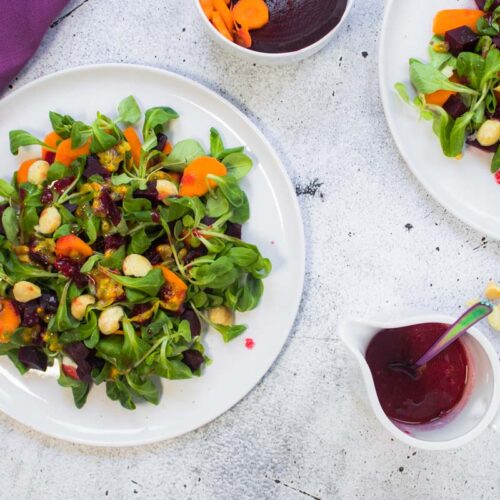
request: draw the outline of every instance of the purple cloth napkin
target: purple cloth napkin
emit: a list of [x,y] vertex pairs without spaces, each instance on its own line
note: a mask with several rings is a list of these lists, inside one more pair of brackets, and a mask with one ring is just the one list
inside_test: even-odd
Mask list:
[[67,4],[68,0],[0,0],[0,92],[10,82],[36,51],[45,33],[61,9]]

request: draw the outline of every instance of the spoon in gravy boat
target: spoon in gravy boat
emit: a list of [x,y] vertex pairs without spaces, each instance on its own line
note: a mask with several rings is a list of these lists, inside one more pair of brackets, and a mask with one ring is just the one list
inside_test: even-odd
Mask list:
[[493,311],[492,306],[487,302],[479,302],[469,309],[453,323],[439,339],[413,364],[406,362],[397,361],[389,363],[388,366],[392,371],[403,373],[413,380],[418,380],[421,368],[427,363],[460,337],[472,326],[486,317]]

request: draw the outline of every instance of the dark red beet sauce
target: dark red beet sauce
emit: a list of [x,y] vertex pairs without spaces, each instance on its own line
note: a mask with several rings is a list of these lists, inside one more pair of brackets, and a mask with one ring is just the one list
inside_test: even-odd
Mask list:
[[468,374],[468,365],[466,351],[461,341],[457,340],[423,367],[417,380],[413,380],[405,374],[393,371],[387,366],[392,362],[416,362],[447,329],[449,325],[438,323],[425,323],[398,328],[382,330],[371,341],[366,352],[366,359],[372,373],[378,397],[384,411],[389,418],[408,424],[421,424],[433,421],[449,413],[461,400],[466,386]]
[[270,19],[268,24],[262,28],[251,32],[252,40],[252,50],[269,53],[280,53],[300,50],[318,41],[331,31],[340,21],[346,9],[347,0],[266,0],[270,13]]

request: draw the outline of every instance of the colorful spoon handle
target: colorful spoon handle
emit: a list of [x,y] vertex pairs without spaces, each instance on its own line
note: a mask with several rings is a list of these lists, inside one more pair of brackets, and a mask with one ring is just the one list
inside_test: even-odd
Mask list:
[[490,314],[493,310],[491,305],[486,302],[479,302],[473,306],[462,315],[432,346],[414,365],[416,368],[424,365],[446,348],[450,344],[463,334],[472,326]]

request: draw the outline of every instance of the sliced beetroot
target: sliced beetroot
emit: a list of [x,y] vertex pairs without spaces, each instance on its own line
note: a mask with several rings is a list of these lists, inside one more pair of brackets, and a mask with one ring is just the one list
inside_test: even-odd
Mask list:
[[217,218],[210,217],[206,216],[204,216],[201,221],[201,223],[206,224],[204,225],[210,226],[214,224],[217,220]]
[[155,205],[157,205],[159,201],[158,198],[158,193],[156,185],[157,185],[156,181],[151,181],[147,183],[145,190],[134,190],[134,198],[140,198],[147,199]]
[[481,150],[485,152],[494,153],[495,153],[497,149],[497,145],[496,144],[491,146],[483,146],[476,140],[478,139],[472,139],[468,138],[466,141],[467,145],[468,145]]
[[56,260],[54,265],[55,269],[68,278],[73,280],[77,287],[81,289],[88,285],[88,277],[80,272],[81,264],[69,258],[64,257]]
[[69,176],[58,180],[52,183],[52,188],[55,192],[60,193],[61,193],[67,189],[73,182],[75,180],[75,176]]
[[71,213],[73,213],[77,210],[78,206],[79,205],[70,202],[66,202],[62,205]]
[[239,239],[241,239],[242,235],[242,225],[237,223],[234,223],[228,222],[225,234],[232,237]]
[[20,311],[21,317],[21,326],[26,327],[35,327],[41,323],[41,319],[38,313],[38,308],[39,306],[38,301],[29,301],[31,302],[25,303],[16,302],[17,309]]
[[50,205],[53,201],[54,197],[52,192],[50,188],[46,187],[42,191],[41,195],[40,200],[43,205]]
[[157,145],[155,149],[156,149],[159,151],[163,152],[163,151],[165,147],[168,142],[168,136],[163,133],[158,133],[157,136]]
[[204,362],[204,358],[202,354],[198,351],[193,349],[189,349],[184,351],[182,355],[182,361],[190,368],[192,372],[196,372]]
[[32,346],[24,346],[19,349],[18,357],[19,361],[23,363],[27,367],[31,369],[46,371],[47,365],[48,360],[46,354],[44,353],[36,347]]
[[445,32],[445,40],[449,46],[449,50],[454,56],[458,56],[462,52],[473,52],[479,39],[479,38],[468,26],[464,26]]
[[190,263],[196,259],[205,255],[208,253],[207,248],[203,246],[199,246],[201,247],[191,249],[189,250],[183,260],[186,265]]
[[44,292],[39,299],[39,304],[45,314],[53,314],[57,312],[58,306],[58,302],[57,295],[53,292]]
[[198,317],[194,311],[190,309],[186,309],[181,315],[181,320],[187,320],[190,325],[192,338],[193,337],[199,336],[201,333],[201,323]]
[[100,195],[100,200],[104,211],[109,218],[113,225],[116,226],[120,223],[122,216],[120,211],[112,199],[108,189],[102,189]]
[[88,178],[94,175],[99,175],[105,178],[110,177],[110,172],[104,168],[100,162],[98,157],[94,155],[89,155],[86,160],[86,164],[85,168],[83,172],[83,177]]
[[93,367],[92,366],[87,360],[81,360],[77,365],[76,373],[79,379],[80,380],[86,383],[90,383],[92,382],[91,373]]
[[87,359],[91,354],[91,350],[87,348],[83,342],[74,342],[64,346],[64,351],[78,364],[83,361]]
[[54,163],[56,155],[56,153],[51,151],[47,151],[45,154],[45,161],[47,161],[50,165]]
[[110,250],[112,251],[116,250],[126,243],[126,241],[125,237],[119,234],[115,234],[113,235],[109,235],[104,238],[104,247],[103,247],[105,252]]
[[[133,308],[131,314],[132,317],[135,317],[145,313],[151,309],[151,304],[145,303],[143,304],[136,304]],[[138,321],[137,319],[134,319],[134,323],[138,325],[144,326],[150,323],[152,318],[152,317]]]
[[463,115],[468,109],[462,99],[459,95],[451,95],[448,99],[443,106],[444,110],[453,118],[456,119]]

